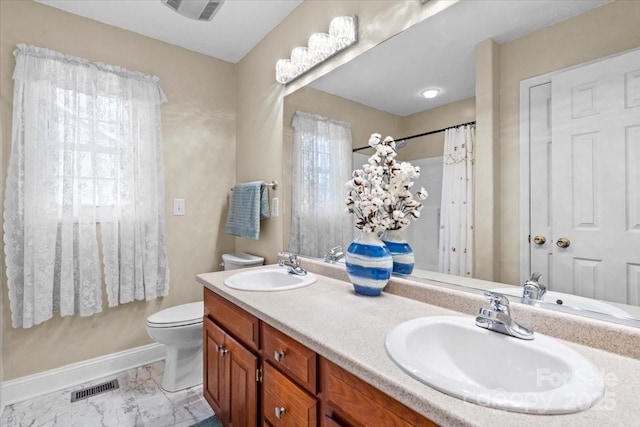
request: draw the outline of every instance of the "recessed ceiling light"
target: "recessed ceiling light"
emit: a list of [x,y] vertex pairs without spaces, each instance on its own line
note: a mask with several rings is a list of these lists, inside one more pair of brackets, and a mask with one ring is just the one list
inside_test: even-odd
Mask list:
[[437,89],[428,89],[421,92],[422,96],[428,99],[434,98],[438,95],[440,91]]

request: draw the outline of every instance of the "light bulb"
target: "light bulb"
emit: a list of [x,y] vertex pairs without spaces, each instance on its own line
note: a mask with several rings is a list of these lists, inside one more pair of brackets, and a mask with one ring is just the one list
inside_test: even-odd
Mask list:
[[425,90],[421,93],[423,97],[429,99],[434,98],[438,95],[440,91],[437,89],[428,89],[426,90]]

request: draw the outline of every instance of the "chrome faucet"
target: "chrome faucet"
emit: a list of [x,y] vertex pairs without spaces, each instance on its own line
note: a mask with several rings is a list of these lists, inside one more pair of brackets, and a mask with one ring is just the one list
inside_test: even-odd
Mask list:
[[299,265],[298,255],[294,254],[288,254],[288,260],[284,259],[279,259],[278,265],[283,267],[285,266],[289,267],[287,271],[291,274],[302,276],[306,275],[307,271]]
[[504,295],[488,291],[484,293],[490,303],[490,309],[480,308],[479,315],[476,319],[476,325],[483,328],[521,339],[528,340],[534,339],[534,332],[514,321],[510,316],[509,301]]
[[324,257],[325,262],[336,262],[345,256],[345,252],[343,250],[342,246],[338,246],[331,248],[328,252]]
[[523,285],[523,300],[535,300],[542,301],[547,289],[546,285],[543,284],[539,281],[542,275],[542,273],[534,272],[531,276]]

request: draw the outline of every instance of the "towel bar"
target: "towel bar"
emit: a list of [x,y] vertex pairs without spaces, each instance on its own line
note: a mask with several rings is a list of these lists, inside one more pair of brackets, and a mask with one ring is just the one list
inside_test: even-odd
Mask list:
[[[270,183],[265,183],[266,186],[271,187],[275,190],[276,188],[277,190],[278,182],[274,180]],[[231,188],[231,191],[233,191],[233,188]]]

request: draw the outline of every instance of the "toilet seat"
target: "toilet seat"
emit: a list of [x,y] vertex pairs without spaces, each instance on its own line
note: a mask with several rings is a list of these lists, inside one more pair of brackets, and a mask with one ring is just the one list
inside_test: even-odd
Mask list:
[[201,302],[190,303],[168,308],[155,313],[149,316],[146,323],[148,327],[157,328],[170,328],[191,325],[201,323],[203,322],[204,310],[204,304],[201,300]]

